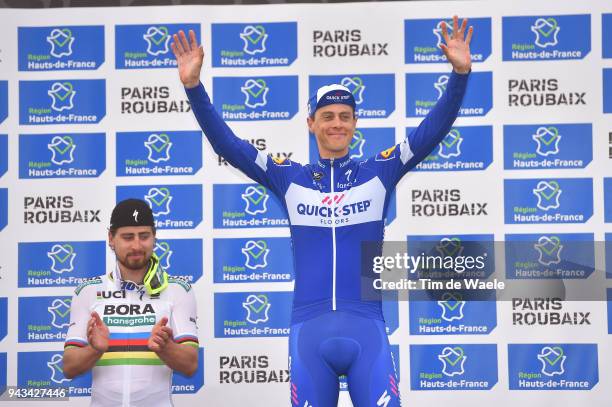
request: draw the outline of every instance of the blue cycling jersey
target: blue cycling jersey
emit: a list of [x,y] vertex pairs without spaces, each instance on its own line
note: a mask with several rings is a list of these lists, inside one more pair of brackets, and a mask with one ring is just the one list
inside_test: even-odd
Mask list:
[[289,160],[273,159],[244,140],[237,138],[215,110],[202,85],[186,91],[197,119],[215,152],[280,198],[289,219],[294,260],[295,280],[292,323],[302,322],[332,311],[343,311],[361,316],[383,320],[381,302],[369,291],[374,290],[368,279],[374,276],[363,275],[362,264],[369,263],[360,256],[362,241],[383,241],[384,223],[391,193],[402,176],[427,156],[449,131],[457,115],[466,87],[468,76],[453,73],[448,81],[447,90],[420,125],[401,142],[372,157],[362,161],[353,160],[346,156],[334,159],[321,159],[314,164],[302,165]]

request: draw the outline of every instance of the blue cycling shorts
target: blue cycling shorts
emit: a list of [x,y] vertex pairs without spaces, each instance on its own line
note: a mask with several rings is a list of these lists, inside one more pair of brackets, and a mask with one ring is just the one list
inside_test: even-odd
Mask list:
[[400,402],[397,377],[385,327],[384,321],[363,317],[340,311],[332,311],[311,319],[292,325],[289,342],[289,364],[291,375],[290,391],[292,407],[336,407],[339,395],[339,376],[347,375],[348,390],[354,407],[400,407]]

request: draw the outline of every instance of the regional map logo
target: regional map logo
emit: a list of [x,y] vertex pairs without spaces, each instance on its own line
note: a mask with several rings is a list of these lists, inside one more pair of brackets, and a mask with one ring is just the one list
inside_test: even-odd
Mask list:
[[498,382],[497,369],[497,350],[495,344],[465,344],[459,345],[448,344],[444,345],[410,345],[410,352],[411,390],[485,390],[490,389]]
[[117,176],[136,176],[193,175],[202,168],[202,151],[200,147],[202,142],[202,131],[156,131],[154,132],[117,132],[116,160]]
[[356,103],[355,113],[358,118],[382,118],[389,117],[395,109],[395,78],[393,74],[350,74],[346,75],[314,76],[309,76],[309,94],[314,94],[320,87],[334,83],[338,83],[346,86],[353,95]]
[[[467,171],[484,170],[491,164],[493,153],[493,132],[491,126],[470,126],[468,127],[453,127],[435,150],[414,168],[418,171]],[[413,128],[406,128],[407,138],[411,132],[416,130]]]
[[182,30],[188,33],[190,29],[194,31],[199,42],[201,36],[200,31],[200,24],[178,23],[180,24],[125,25],[115,25],[115,69],[175,68],[177,64],[171,49],[172,35]]
[[24,179],[51,178],[75,178],[98,177],[105,169],[106,162],[105,157],[106,145],[104,133],[94,133],[92,134],[53,134],[19,135],[19,178]]
[[593,143],[592,138],[592,124],[587,123],[583,124],[559,124],[537,125],[504,125],[504,169],[560,169],[585,168],[592,160]]
[[509,224],[516,223],[584,223],[593,215],[593,183],[591,178],[575,178],[573,179],[535,179],[505,180],[504,184],[505,206],[505,222]]
[[278,23],[247,23],[233,24],[218,23],[212,24],[212,67],[252,67],[275,66],[290,66],[297,57],[297,22],[280,22]]
[[256,293],[241,292],[237,293],[214,293],[215,313],[215,337],[219,338],[230,337],[262,337],[285,336],[289,335],[289,326],[291,310],[292,292],[262,292]]
[[266,77],[213,77],[213,93],[218,95],[214,101],[215,108],[221,113],[223,119],[240,121],[253,120],[289,120],[298,112],[298,83],[297,76],[270,76]]
[[96,70],[104,63],[105,53],[104,26],[54,26],[50,27],[18,27],[18,71],[44,71],[67,70]]
[[185,279],[192,285],[201,278],[203,273],[203,252],[202,239],[158,239],[154,247],[154,252],[158,257],[162,268],[170,274],[174,276],[179,276]]
[[64,81],[19,81],[19,123],[23,125],[58,124],[87,124],[100,122],[106,115],[105,80],[66,80]]
[[[440,45],[444,43],[442,32],[442,21],[439,19],[406,19],[404,22],[405,63],[445,63],[447,59],[440,49]],[[483,62],[491,55],[491,18],[468,18],[470,24],[479,35],[474,36],[470,44],[471,58],[472,62]],[[445,20],[449,36],[452,36],[453,30],[453,23],[452,19]]]
[[66,339],[66,335],[70,322],[71,297],[20,297],[18,300],[18,313],[19,317],[18,326],[18,340],[20,343],[29,342],[61,342]]
[[532,390],[536,391],[559,390],[590,390],[599,382],[598,369],[598,352],[596,344],[569,344],[508,344],[509,384],[510,390]]
[[412,290],[409,297],[410,335],[487,335],[497,326],[496,309],[496,290],[477,290],[443,291],[437,292],[425,290]]
[[219,184],[213,186],[213,193],[215,197],[213,204],[214,228],[221,228],[267,227],[279,227],[290,226],[281,204],[275,196],[271,195],[265,187],[257,184]]
[[509,234],[505,236],[506,277],[512,279],[586,279],[595,271],[595,250],[594,235],[590,233],[556,233],[554,234]]
[[91,371],[68,380],[64,375],[63,370],[62,353],[51,351],[45,352],[17,352],[17,386],[35,388],[66,387],[68,397],[91,396],[91,384],[92,378]]
[[502,30],[503,44],[502,55],[504,61],[555,60],[583,59],[591,51],[591,16],[587,14],[581,15],[527,16],[513,17],[502,17]]
[[83,242],[18,242],[18,287],[55,287],[59,286],[72,287],[81,284],[85,279],[95,276],[102,275],[106,272],[104,259],[105,243],[101,241]]
[[[410,74],[406,74],[406,117],[425,117],[442,96],[446,90],[450,76],[446,73],[414,73]],[[470,84],[467,88],[462,104],[459,110],[458,116],[484,116],[492,109],[492,72],[475,72],[470,75]]]
[[213,239],[213,263],[214,283],[265,282],[285,282],[293,280],[293,266],[292,257],[286,255],[292,251],[290,239],[283,237],[264,237],[260,238],[251,238]]
[[161,229],[193,229],[202,222],[202,185],[193,185],[185,184],[183,185],[165,185],[143,186],[117,186],[116,190],[117,198],[117,202],[133,197],[141,197],[151,208],[154,218],[156,228]]

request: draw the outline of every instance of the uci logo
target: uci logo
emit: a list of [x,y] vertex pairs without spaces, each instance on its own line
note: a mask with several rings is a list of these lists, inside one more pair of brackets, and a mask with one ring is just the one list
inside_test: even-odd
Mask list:
[[97,294],[97,298],[100,299],[108,299],[113,298],[122,299],[126,298],[126,294],[124,289],[119,291],[98,291]]

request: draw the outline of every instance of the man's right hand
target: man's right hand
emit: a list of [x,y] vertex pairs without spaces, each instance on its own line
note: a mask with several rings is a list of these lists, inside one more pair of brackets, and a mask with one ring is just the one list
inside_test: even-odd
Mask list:
[[97,312],[92,312],[90,320],[88,321],[87,334],[87,339],[90,346],[99,353],[103,353],[107,351],[109,346],[109,330],[108,328],[101,319]]
[[200,73],[203,62],[204,53],[202,45],[198,46],[197,39],[194,30],[189,30],[189,42],[183,30],[180,30],[178,34],[173,35],[173,42],[171,46],[178,64],[180,80],[186,88],[192,88],[198,86],[200,79]]

